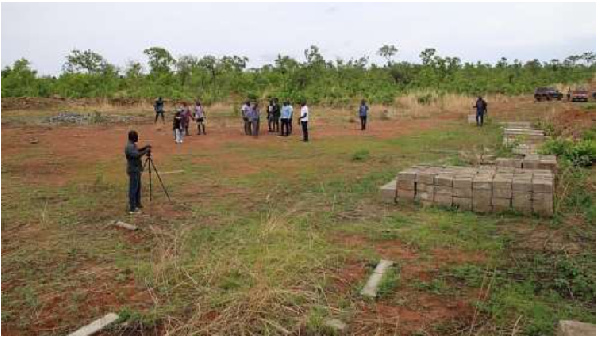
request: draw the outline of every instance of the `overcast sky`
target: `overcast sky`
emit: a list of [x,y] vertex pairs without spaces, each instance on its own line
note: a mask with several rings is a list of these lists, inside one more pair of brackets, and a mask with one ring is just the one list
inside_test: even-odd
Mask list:
[[198,55],[243,55],[250,58],[250,68],[273,62],[278,53],[302,59],[304,49],[313,44],[318,45],[326,59],[369,56],[370,62],[383,63],[375,51],[384,44],[393,44],[400,48],[396,60],[418,61],[419,52],[428,47],[436,48],[441,56],[458,56],[464,61],[494,62],[503,56],[508,58],[549,60],[596,50],[596,3],[335,3],[125,3],[2,3],[1,38],[2,68],[22,57],[29,59],[41,74],[59,74],[67,54],[73,49],[91,49],[101,54],[110,62],[122,67],[130,60],[147,62],[142,50],[151,46],[165,46],[175,57],[187,54]]

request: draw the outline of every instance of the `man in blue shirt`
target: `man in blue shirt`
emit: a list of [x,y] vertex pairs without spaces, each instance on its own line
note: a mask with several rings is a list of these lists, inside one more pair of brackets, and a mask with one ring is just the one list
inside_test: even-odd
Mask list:
[[361,130],[365,130],[366,128],[367,116],[369,108],[366,104],[366,102],[363,98],[361,101],[361,104],[359,108],[359,115],[361,123]]
[[290,134],[290,125],[292,124],[292,120],[291,118],[293,110],[292,106],[290,105],[289,101],[286,100],[281,111],[280,122],[281,120],[281,132],[280,136],[289,136]]

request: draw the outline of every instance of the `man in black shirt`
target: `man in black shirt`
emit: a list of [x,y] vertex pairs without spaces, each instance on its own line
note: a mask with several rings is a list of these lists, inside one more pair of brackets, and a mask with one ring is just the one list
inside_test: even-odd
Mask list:
[[162,99],[162,97],[159,97],[157,101],[155,102],[154,109],[156,113],[155,119],[155,123],[157,122],[159,115],[161,116],[163,124],[165,123],[164,110],[164,102]]
[[147,145],[139,150],[136,144],[138,140],[138,133],[132,129],[128,134],[128,141],[125,150],[125,154],[127,161],[127,173],[129,177],[129,212],[132,213],[138,212],[142,208],[141,201],[141,175],[143,168],[141,157],[149,153],[151,149],[151,145]]

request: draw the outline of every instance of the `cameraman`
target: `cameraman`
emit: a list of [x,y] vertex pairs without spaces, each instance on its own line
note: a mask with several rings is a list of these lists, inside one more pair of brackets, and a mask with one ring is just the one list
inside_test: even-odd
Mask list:
[[125,149],[125,153],[127,161],[127,173],[129,176],[129,212],[130,214],[138,212],[142,208],[141,201],[141,174],[143,170],[141,157],[147,154],[150,154],[151,146],[147,145],[139,150],[136,144],[138,141],[138,133],[132,129],[128,134],[128,141]]

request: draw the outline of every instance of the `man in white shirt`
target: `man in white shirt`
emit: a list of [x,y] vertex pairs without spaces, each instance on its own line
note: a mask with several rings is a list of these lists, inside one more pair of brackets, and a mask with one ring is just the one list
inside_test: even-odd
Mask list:
[[251,135],[251,123],[249,119],[250,110],[251,110],[250,102],[248,99],[241,108],[241,113],[243,121],[243,124],[245,135]]
[[300,115],[299,121],[301,122],[303,134],[303,140],[304,142],[308,142],[308,128],[309,110],[308,108],[305,100],[303,100],[301,104]]

